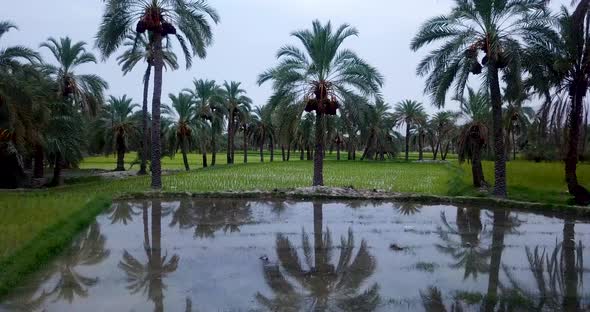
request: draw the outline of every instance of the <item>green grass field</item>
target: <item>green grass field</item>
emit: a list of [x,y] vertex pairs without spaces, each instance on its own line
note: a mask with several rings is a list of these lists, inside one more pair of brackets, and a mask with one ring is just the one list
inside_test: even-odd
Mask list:
[[[58,188],[25,192],[9,191],[0,193],[0,261],[22,251],[22,247],[38,239],[41,233],[53,226],[69,220],[76,215],[95,197],[111,198],[119,193],[149,191],[150,176],[135,176],[121,180],[80,179],[71,184]],[[351,186],[361,189],[380,189],[396,192],[443,195],[472,195],[483,196],[470,187],[471,181],[469,164],[458,165],[453,159],[450,163],[421,163],[397,161],[374,162],[364,161],[328,160],[335,158],[335,153],[325,161],[325,185],[330,186]],[[279,155],[275,155],[275,161],[260,163],[256,153],[251,154],[249,164],[222,165],[226,155],[219,153],[217,167],[197,168],[201,155],[191,155],[192,171],[163,176],[164,191],[175,192],[208,192],[238,190],[271,190],[277,188],[305,187],[311,185],[313,165],[311,161],[300,161],[298,155],[292,155],[292,161],[282,162]],[[563,176],[564,165],[560,163],[537,163],[522,161],[512,161],[507,164],[509,198],[519,200],[564,204],[569,198]],[[86,159],[80,167],[110,169],[114,168],[115,158],[99,156]],[[584,185],[590,187],[590,164],[581,164],[578,170],[578,176]],[[183,168],[181,157],[164,160],[164,168],[173,169]],[[483,162],[487,181],[493,184],[493,162]],[[243,155],[238,154],[235,161],[240,162]]]

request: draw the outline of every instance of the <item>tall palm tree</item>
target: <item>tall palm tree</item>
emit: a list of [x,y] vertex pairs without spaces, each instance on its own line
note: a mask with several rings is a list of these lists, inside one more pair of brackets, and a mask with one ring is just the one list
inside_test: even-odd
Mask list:
[[458,151],[459,162],[463,163],[466,159],[471,162],[473,186],[479,188],[487,185],[484,175],[481,160],[481,154],[483,147],[487,144],[488,138],[488,124],[490,119],[491,109],[489,98],[485,90],[480,90],[476,92],[472,89],[468,87],[468,94],[466,98],[460,99],[461,103],[461,115],[469,121],[463,127],[459,138]]
[[172,147],[171,151],[173,155],[180,145],[180,147],[186,172],[190,170],[187,155],[192,136],[195,131],[193,123],[195,116],[195,106],[191,95],[185,93],[181,93],[177,95],[169,94],[169,98],[171,102],[171,107],[167,107],[162,110],[164,114],[171,116],[174,120],[169,133],[169,139]]
[[[192,123],[195,131],[194,136],[195,140],[198,141],[199,146],[202,156],[202,165],[204,169],[208,166],[207,157],[207,149],[212,140],[212,132],[214,135],[215,131],[209,121],[214,119],[213,114],[211,110],[211,106],[207,102],[199,101],[198,100],[194,102],[195,110]],[[215,155],[215,152],[212,153]]]
[[150,45],[153,52],[154,80],[154,88],[152,102],[152,148],[151,159],[152,177],[151,188],[156,189],[162,188],[161,177],[160,111],[163,77],[164,58],[163,53],[163,41],[173,35],[179,42],[186,60],[186,67],[190,68],[193,55],[202,58],[206,57],[206,49],[212,42],[213,36],[209,19],[215,23],[219,22],[219,14],[203,0],[149,0],[145,1],[127,0],[106,0],[106,6],[98,33],[96,45],[102,53],[103,57],[106,58],[116,51],[128,35],[133,33],[132,28],[135,24],[136,35],[148,32]]
[[196,113],[195,118],[200,118],[199,122],[209,121],[211,125],[210,129],[211,129],[210,139],[211,143],[211,166],[215,166],[216,162],[217,143],[217,137],[220,136],[223,129],[223,121],[226,114],[226,110],[222,102],[221,89],[214,80],[195,79],[193,82],[193,89],[185,89],[182,91],[188,93],[197,101],[197,105],[200,109]]
[[[509,84],[519,79],[522,48],[521,42],[539,38],[544,38],[551,32],[548,21],[550,17],[546,9],[546,0],[516,0],[512,1],[498,0],[456,0],[450,13],[432,18],[424,23],[411,43],[411,49],[415,51],[433,42],[442,42],[442,44],[425,57],[416,68],[419,76],[429,75],[426,81],[425,92],[432,96],[434,104],[440,107],[444,106],[447,92],[452,86],[455,90],[455,97],[461,98],[470,73],[477,75],[482,72],[482,65],[485,66],[485,82],[490,91],[492,107],[495,167],[495,177],[494,196],[506,197],[506,173],[504,139],[502,123],[502,97],[500,87],[500,74],[502,73]],[[480,63],[479,55],[480,51],[485,54]]]
[[[147,159],[149,152],[149,126],[148,101],[149,83],[151,74],[151,70],[153,66],[153,50],[150,45],[150,41],[147,34],[136,36],[129,34],[124,44],[127,48],[117,59],[119,65],[120,65],[124,76],[131,71],[143,60],[147,65],[143,81],[143,91],[142,112],[143,116],[142,123],[142,142],[141,161],[139,175],[143,175],[147,174]],[[174,70],[178,69],[177,56],[168,48],[162,52],[164,67],[173,69]]]
[[324,115],[334,115],[343,99],[352,93],[358,92],[368,96],[379,96],[379,90],[383,83],[383,78],[376,69],[357,56],[353,51],[341,47],[342,43],[349,37],[358,35],[358,31],[346,23],[333,30],[331,22],[322,25],[319,20],[314,20],[311,30],[301,30],[291,33],[303,44],[304,50],[288,45],[281,48],[277,54],[279,64],[263,73],[258,77],[258,84],[273,80],[274,93],[272,100],[296,103],[306,102],[306,111],[316,111],[316,129],[313,186],[323,185],[323,165],[325,138]]
[[[580,136],[583,119],[583,106],[590,82],[590,60],[588,56],[590,49],[587,43],[590,38],[590,31],[588,27],[588,16],[590,16],[590,0],[580,0],[572,14],[564,6],[557,20],[558,36],[548,44],[537,44],[532,47],[531,55],[542,60],[550,60],[552,64],[537,66],[532,66],[531,76],[537,76],[536,81],[544,82],[550,86],[555,86],[558,92],[565,92],[568,104],[568,137],[565,167],[565,176],[569,191],[576,199],[579,204],[590,204],[590,193],[579,184],[576,171],[579,153]],[[534,68],[548,68],[549,76],[544,77]]]
[[104,109],[104,115],[100,120],[100,127],[104,135],[106,152],[109,153],[113,150],[117,153],[117,163],[115,171],[125,171],[125,164],[124,160],[125,154],[128,151],[129,141],[136,138],[139,133],[139,124],[138,115],[133,112],[135,108],[139,108],[138,104],[133,103],[133,99],[124,95],[118,99],[111,95]]
[[221,94],[226,107],[228,123],[228,136],[227,159],[228,164],[234,164],[234,138],[239,126],[240,117],[248,113],[251,109],[252,100],[245,95],[246,91],[240,87],[242,83],[233,81],[229,82],[225,81],[221,90]]
[[412,100],[403,100],[395,105],[394,110],[394,114],[397,126],[401,126],[405,125],[406,129],[405,146],[405,160],[408,161],[409,159],[409,147],[410,135],[412,127],[419,123],[422,119],[424,115],[424,109],[422,103]]

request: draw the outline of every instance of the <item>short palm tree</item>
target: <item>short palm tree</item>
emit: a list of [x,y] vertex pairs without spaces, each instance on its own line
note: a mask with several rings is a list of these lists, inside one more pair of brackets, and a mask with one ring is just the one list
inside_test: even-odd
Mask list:
[[239,127],[240,117],[248,113],[251,109],[252,100],[244,94],[247,92],[241,88],[241,83],[233,81],[229,82],[225,81],[220,93],[226,106],[228,125],[227,129],[228,133],[227,162],[229,164],[234,164],[234,149],[235,151],[234,141],[235,135]]
[[358,31],[346,23],[333,30],[331,22],[322,25],[319,20],[313,22],[311,30],[301,30],[291,33],[303,44],[304,50],[288,45],[280,49],[277,54],[279,64],[263,73],[258,77],[258,83],[262,84],[268,81],[273,81],[274,94],[273,100],[297,103],[305,102],[307,111],[316,111],[316,129],[313,186],[323,185],[323,165],[325,138],[324,116],[327,114],[334,115],[343,99],[353,93],[358,92],[368,96],[378,96],[383,82],[383,78],[376,69],[357,56],[354,52],[341,46],[347,38],[358,35]]
[[461,115],[469,121],[463,127],[459,138],[458,151],[459,162],[462,163],[466,160],[471,161],[473,186],[478,188],[487,186],[484,175],[481,160],[481,153],[488,140],[488,125],[490,118],[491,108],[489,97],[484,90],[475,91],[469,87],[467,98],[461,99]]
[[209,122],[211,126],[210,128],[211,132],[210,136],[211,146],[211,166],[215,166],[216,162],[217,142],[217,137],[221,135],[223,126],[224,117],[226,114],[226,109],[222,102],[221,89],[214,80],[195,79],[193,82],[193,89],[185,89],[182,91],[190,94],[197,103],[199,110],[194,113],[196,113],[195,118],[199,118],[198,122]]
[[422,103],[412,100],[403,100],[395,105],[394,110],[394,117],[396,121],[396,126],[401,126],[405,125],[406,129],[405,146],[405,160],[408,161],[409,159],[409,146],[411,131],[412,128],[422,120],[425,113]]
[[96,45],[102,53],[103,57],[107,58],[117,50],[128,35],[133,33],[133,25],[137,35],[147,32],[153,53],[154,79],[154,88],[152,102],[152,143],[151,163],[152,175],[151,188],[158,189],[162,188],[161,173],[160,111],[163,77],[164,55],[163,41],[171,36],[175,36],[179,42],[185,57],[187,68],[191,66],[193,56],[204,58],[206,54],[206,47],[212,43],[213,35],[209,19],[215,23],[219,22],[219,14],[203,0],[149,0],[145,1],[127,0],[106,0],[106,6],[98,33]]
[[71,101],[86,111],[92,113],[96,113],[104,101],[104,90],[108,88],[108,83],[95,74],[77,74],[75,71],[79,66],[90,63],[97,63],[95,56],[86,50],[86,43],[82,41],[75,43],[68,37],[58,39],[50,38],[39,46],[49,49],[55,58],[57,65],[47,65],[48,70],[57,82],[59,95],[65,100]]
[[390,106],[386,103],[380,100],[373,105],[369,105],[367,104],[360,120],[363,126],[361,126],[361,135],[365,141],[365,149],[361,158],[361,160],[368,159],[376,159],[378,155],[381,160],[384,160],[385,153],[393,157],[395,150],[391,133],[395,123],[395,118],[393,114],[389,112]]
[[171,102],[171,107],[166,107],[162,109],[163,113],[170,116],[173,121],[169,134],[169,139],[172,156],[177,150],[180,147],[182,154],[184,166],[186,171],[190,171],[187,155],[190,148],[190,143],[195,132],[193,122],[195,114],[195,106],[191,95],[185,93],[181,93],[177,95],[169,94],[169,98]]
[[436,160],[438,151],[440,152],[442,160],[445,160],[453,135],[452,134],[455,129],[455,123],[459,115],[457,112],[443,110],[432,115],[429,121],[429,129],[431,133],[431,137],[433,153],[433,159]]
[[[425,22],[411,43],[411,49],[415,51],[434,42],[442,43],[424,58],[416,68],[419,76],[427,76],[425,92],[432,96],[434,104],[440,107],[444,106],[448,90],[453,87],[458,98],[462,97],[470,73],[476,75],[482,72],[482,65],[485,66],[485,81],[490,91],[492,107],[495,163],[495,177],[494,196],[506,197],[506,173],[504,139],[502,123],[502,97],[500,87],[500,73],[510,83],[519,78],[522,48],[521,42],[544,37],[551,33],[549,22],[550,17],[546,9],[546,0],[516,0],[512,1],[498,0],[456,0],[450,13],[432,18]],[[483,58],[479,58],[479,54],[484,54]]]
[[[272,120],[273,107],[267,104],[261,107],[255,107],[254,112],[256,117],[253,121],[253,135],[255,140],[259,145],[260,158],[260,162],[264,162],[264,145],[268,140],[270,144],[271,150],[273,147],[274,139],[276,136],[276,132]],[[272,156],[272,150],[271,153]]]
[[125,154],[128,151],[129,141],[136,139],[139,135],[139,122],[138,115],[134,113],[134,109],[139,108],[138,104],[133,103],[133,99],[124,95],[118,99],[111,95],[104,109],[104,115],[100,121],[100,125],[105,135],[105,147],[107,154],[114,150],[117,156],[117,165],[114,171],[125,171],[125,164],[124,160]]
[[[149,154],[149,126],[148,99],[149,83],[151,74],[151,70],[153,66],[153,50],[150,45],[150,41],[147,34],[143,34],[139,36],[134,36],[129,34],[124,44],[127,48],[117,59],[119,65],[120,65],[124,75],[133,70],[140,62],[144,61],[147,65],[144,76],[143,83],[143,91],[142,112],[143,116],[142,123],[142,140],[141,163],[139,173],[141,175],[147,174],[147,158]],[[163,58],[164,66],[174,70],[178,69],[177,57],[167,46],[163,52]]]

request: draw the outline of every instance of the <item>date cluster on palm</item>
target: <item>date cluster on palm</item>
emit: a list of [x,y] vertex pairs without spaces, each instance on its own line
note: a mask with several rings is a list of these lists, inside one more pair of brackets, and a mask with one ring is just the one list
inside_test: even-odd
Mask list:
[[[471,60],[471,65],[470,72],[475,75],[481,74],[483,67],[487,65],[489,62],[490,55],[488,55],[490,50],[489,43],[488,39],[483,39],[471,45],[465,52],[467,59]],[[507,66],[507,61],[505,56],[503,52],[497,52],[496,59],[496,64],[497,68],[503,68]],[[480,63],[478,59],[478,51],[481,50],[485,54]]]
[[163,36],[172,35],[176,35],[176,28],[170,23],[165,20],[162,14],[159,10],[155,9],[149,9],[144,15],[138,22],[136,26],[136,32],[143,33],[147,30],[147,31],[160,33]]
[[310,112],[315,111],[320,114],[336,115],[337,110],[340,106],[339,102],[335,98],[330,99],[325,99],[321,100],[311,99],[307,100],[305,108],[305,112]]

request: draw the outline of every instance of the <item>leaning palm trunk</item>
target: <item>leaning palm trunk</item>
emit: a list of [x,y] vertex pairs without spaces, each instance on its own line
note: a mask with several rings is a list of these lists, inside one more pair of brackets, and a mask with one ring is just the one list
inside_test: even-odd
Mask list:
[[163,78],[163,68],[162,35],[155,31],[152,38],[153,42],[154,51],[154,86],[152,104],[152,127],[151,131],[152,135],[152,143],[151,164],[152,178],[151,185],[152,189],[162,189],[161,172],[161,147],[160,124],[161,98]]
[[149,149],[148,145],[149,139],[148,124],[149,120],[148,111],[148,102],[149,84],[151,72],[151,65],[149,63],[145,73],[144,80],[143,96],[142,113],[142,137],[141,156],[141,160],[140,169],[138,173],[139,175],[143,175],[147,174],[147,160],[149,153]]
[[313,186],[324,186],[323,173],[323,167],[324,145],[324,121],[323,114],[317,111],[316,118],[316,124],[315,143],[314,166]]
[[216,156],[217,148],[216,143],[215,132],[213,131],[211,139],[211,166],[215,166],[216,162]]
[[188,138],[184,137],[182,139],[182,154],[185,170],[188,171],[190,170],[189,164],[187,156],[188,146],[187,139]]
[[116,139],[117,151],[117,165],[115,169],[115,171],[125,171],[124,160],[125,155],[126,151],[125,142],[123,136],[119,134]]
[[502,197],[506,197],[507,193],[506,176],[506,167],[504,141],[502,119],[502,102],[499,83],[498,69],[494,63],[496,61],[491,60],[489,65],[490,85],[490,90],[492,107],[493,125],[493,136],[495,160],[494,165],[495,183],[493,193],[495,196]]

